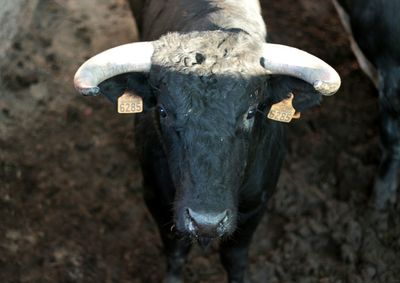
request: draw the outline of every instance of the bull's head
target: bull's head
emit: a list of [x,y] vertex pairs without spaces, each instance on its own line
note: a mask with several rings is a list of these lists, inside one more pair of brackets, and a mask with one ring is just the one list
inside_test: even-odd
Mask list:
[[[148,107],[157,106],[161,131],[158,132],[162,139],[176,192],[174,205],[176,228],[196,236],[213,237],[228,235],[234,231],[237,220],[237,213],[239,189],[244,182],[246,171],[252,164],[250,153],[261,143],[266,142],[260,139],[262,131],[255,129],[265,118],[261,113],[273,103],[286,97],[292,90],[296,95],[298,110],[319,103],[320,94],[330,95],[336,92],[340,85],[340,78],[331,67],[319,59],[303,51],[285,46],[263,43],[242,32],[230,32],[214,31],[183,34],[169,34],[154,42],[142,42],[123,45],[104,52],[88,60],[77,72],[75,78],[75,86],[83,95],[96,95],[102,91],[98,85],[107,79],[125,73],[148,73],[148,91],[133,90],[142,96]],[[281,76],[274,81],[274,75],[287,75],[292,80],[290,84]],[[123,93],[118,91],[116,97]],[[301,93],[313,94],[307,96]]]

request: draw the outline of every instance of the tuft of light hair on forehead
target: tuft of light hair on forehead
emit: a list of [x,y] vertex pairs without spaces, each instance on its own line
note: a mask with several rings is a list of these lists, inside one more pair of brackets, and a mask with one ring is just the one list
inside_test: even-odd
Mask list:
[[[193,32],[184,34],[176,33],[170,33],[160,38],[155,45],[155,50],[152,59],[153,64],[159,65],[174,71],[185,73],[197,73],[201,75],[219,74],[240,73],[243,75],[256,75],[265,74],[265,71],[260,64],[260,58],[262,50],[262,42],[244,32],[212,31],[205,31],[203,32]],[[204,59],[199,61],[198,57]]]

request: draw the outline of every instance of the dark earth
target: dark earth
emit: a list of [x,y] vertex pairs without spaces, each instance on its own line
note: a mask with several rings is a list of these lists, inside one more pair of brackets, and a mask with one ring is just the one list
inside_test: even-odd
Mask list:
[[[85,59],[107,48],[137,40],[133,19],[124,0],[40,0],[29,30],[20,33],[0,73],[0,283],[35,282],[158,283],[162,281],[165,267],[159,235],[142,199],[141,175],[135,155],[131,115],[119,115],[106,98],[86,98],[79,96],[72,86],[73,73]],[[301,119],[290,123],[288,152],[276,194],[270,201],[268,210],[254,237],[250,252],[249,280],[258,283],[391,283],[400,282],[400,204],[385,211],[376,211],[370,205],[371,190],[380,155],[378,103],[374,86],[361,71],[350,49],[348,40],[330,1],[296,0],[264,0],[262,4],[271,42],[282,43],[304,49],[322,58],[338,70],[342,78],[342,87],[335,96],[324,99],[321,106],[302,114]],[[206,253],[196,246],[192,251],[184,272],[185,282],[224,282],[226,275],[219,261],[216,244]]]

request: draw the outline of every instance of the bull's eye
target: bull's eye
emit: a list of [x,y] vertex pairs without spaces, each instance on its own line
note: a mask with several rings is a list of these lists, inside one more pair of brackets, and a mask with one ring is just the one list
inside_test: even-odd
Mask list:
[[166,118],[168,116],[167,112],[164,107],[160,106],[158,106],[158,108],[159,114],[161,118]]
[[247,114],[247,117],[245,118],[250,119],[254,118],[255,115],[257,111],[257,108],[253,108],[249,110]]

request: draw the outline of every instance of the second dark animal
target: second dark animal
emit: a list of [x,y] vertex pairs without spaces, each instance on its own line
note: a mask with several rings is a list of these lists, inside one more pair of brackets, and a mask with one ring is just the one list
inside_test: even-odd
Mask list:
[[378,209],[385,209],[396,203],[396,199],[398,183],[398,176],[400,169],[400,15],[400,1],[396,0],[339,0],[334,3],[342,22],[350,36],[351,45],[362,69],[370,78],[378,88],[381,120],[380,129],[381,133],[382,155],[373,190],[373,202]]

